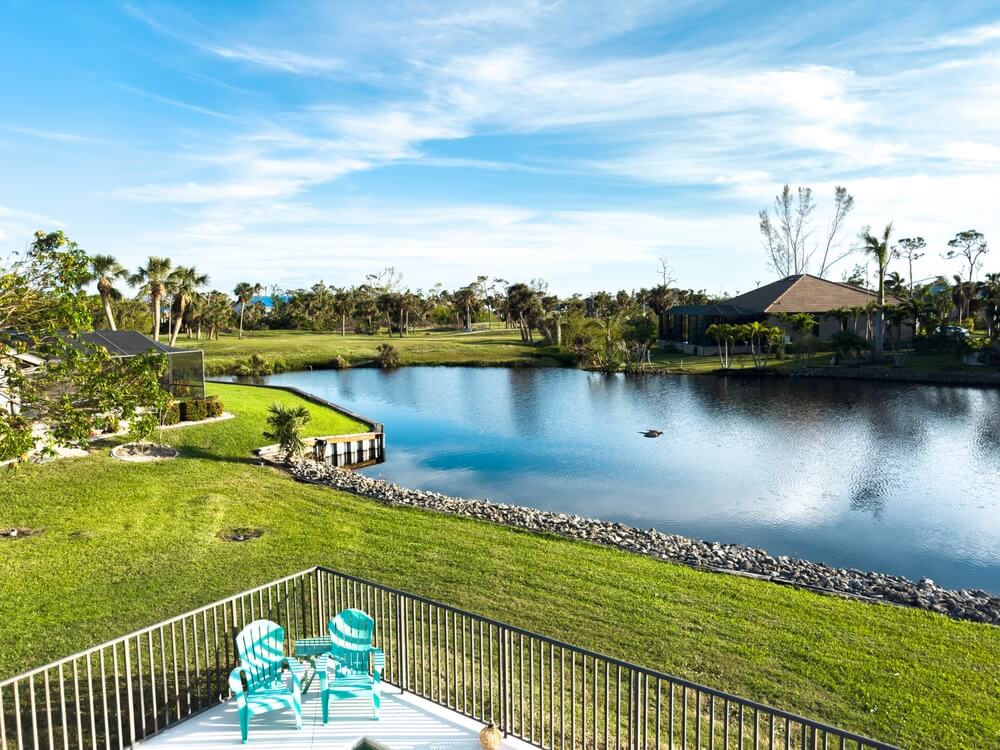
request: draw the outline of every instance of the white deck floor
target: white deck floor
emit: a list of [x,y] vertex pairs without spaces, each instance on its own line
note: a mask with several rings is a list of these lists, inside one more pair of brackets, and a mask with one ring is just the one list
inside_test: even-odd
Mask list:
[[[479,732],[483,725],[408,694],[400,695],[395,688],[384,684],[380,720],[370,719],[370,702],[366,700],[330,701],[330,722],[323,726],[318,690],[310,690],[303,698],[303,729],[296,730],[292,711],[277,711],[251,718],[247,750],[301,750],[316,748],[327,750],[350,750],[363,742],[387,750],[478,750]],[[238,714],[234,703],[225,703],[175,725],[143,743],[144,747],[162,750],[192,750],[196,748],[241,748]],[[510,750],[523,750],[531,746],[521,742],[508,740],[501,746]]]

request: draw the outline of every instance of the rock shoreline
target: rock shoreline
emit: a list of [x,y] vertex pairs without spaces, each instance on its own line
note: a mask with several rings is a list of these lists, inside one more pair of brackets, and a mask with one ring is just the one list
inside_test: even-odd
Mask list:
[[292,474],[299,480],[328,486],[390,504],[408,506],[482,520],[531,531],[556,534],[711,571],[748,576],[851,598],[920,608],[963,620],[1000,625],[1000,598],[980,590],[945,590],[926,577],[917,583],[901,576],[835,567],[785,556],[772,557],[763,550],[739,545],[704,541],[616,523],[484,500],[455,498],[438,493],[413,489],[309,460],[303,460],[292,466]]

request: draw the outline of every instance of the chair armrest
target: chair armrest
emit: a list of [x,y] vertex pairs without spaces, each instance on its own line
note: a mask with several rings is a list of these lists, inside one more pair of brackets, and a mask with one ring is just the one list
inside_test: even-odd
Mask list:
[[291,675],[293,684],[296,690],[301,690],[302,682],[308,667],[308,665],[286,657],[285,663]]
[[316,660],[315,670],[320,680],[320,687],[323,691],[330,680],[335,678],[339,668],[343,666],[331,653],[325,653],[318,656]]
[[242,708],[246,706],[246,693],[243,686],[243,669],[238,667],[230,672],[229,681],[230,690],[237,702],[238,707]]
[[372,671],[380,677],[385,669],[385,655],[382,649],[373,647],[370,651],[371,655]]

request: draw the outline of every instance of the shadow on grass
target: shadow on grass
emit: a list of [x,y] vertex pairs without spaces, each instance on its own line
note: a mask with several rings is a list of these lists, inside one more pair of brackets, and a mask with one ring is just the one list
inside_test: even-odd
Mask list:
[[261,460],[253,456],[234,456],[216,453],[197,446],[175,446],[179,452],[181,457],[188,458],[193,458],[244,465],[259,465]]

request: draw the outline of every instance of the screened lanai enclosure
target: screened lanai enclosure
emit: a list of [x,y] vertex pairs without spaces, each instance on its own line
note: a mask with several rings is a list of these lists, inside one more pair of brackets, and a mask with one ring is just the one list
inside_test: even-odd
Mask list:
[[186,350],[157,342],[142,334],[134,331],[118,331],[102,330],[81,334],[81,338],[89,343],[106,349],[113,357],[120,358],[136,356],[152,351],[164,354],[169,361],[169,365],[161,380],[165,389],[175,397],[205,398],[204,353],[200,350]]

